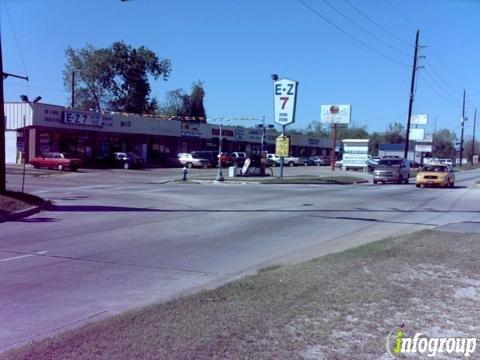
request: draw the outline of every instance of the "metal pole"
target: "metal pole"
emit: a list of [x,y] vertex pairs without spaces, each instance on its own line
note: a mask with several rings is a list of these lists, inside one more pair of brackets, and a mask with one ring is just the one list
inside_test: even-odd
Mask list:
[[474,118],[473,134],[472,149],[472,165],[473,163],[473,157],[475,153],[475,138],[476,122],[477,110],[475,107]]
[[335,124],[332,124],[332,138],[331,157],[331,170],[334,171],[335,171],[336,153],[335,154],[336,146],[336,132],[337,124],[333,123]]
[[75,91],[75,73],[76,72],[72,71],[72,75],[71,80],[72,84],[71,85],[71,105],[72,109],[75,108],[75,97],[74,99]]
[[6,153],[5,144],[5,135],[6,125],[4,109],[4,95],[3,84],[4,80],[3,63],[2,55],[1,38],[0,34],[0,93],[0,193],[6,193],[6,158],[5,151]]
[[262,121],[262,128],[261,145],[261,155],[263,156],[264,149],[265,137],[266,133],[265,126],[265,116],[263,116]]
[[[285,162],[283,155],[280,159],[280,179],[283,179],[283,168],[284,160]],[[282,125],[282,137],[286,136],[285,135],[285,125]]]
[[26,152],[26,136],[27,138],[26,131],[26,116],[24,113],[23,118],[23,149],[24,154],[23,165],[22,184],[21,192],[23,193],[24,191],[25,178],[26,168],[26,163],[27,159]]
[[463,97],[462,115],[461,124],[461,135],[460,154],[460,166],[462,166],[463,161],[463,157],[464,137],[464,133],[465,113],[465,104],[466,90],[464,90]]
[[415,81],[417,66],[418,43],[419,39],[419,30],[417,30],[416,37],[414,55],[413,67],[412,71],[411,84],[409,102],[408,114],[407,123],[406,136],[404,152],[404,159],[408,158],[409,143],[410,121],[412,113],[413,103],[414,99]]
[[219,130],[219,152],[218,157],[217,172],[216,181],[224,181],[224,179],[221,168],[221,158],[222,150],[223,134],[222,123],[220,123]]

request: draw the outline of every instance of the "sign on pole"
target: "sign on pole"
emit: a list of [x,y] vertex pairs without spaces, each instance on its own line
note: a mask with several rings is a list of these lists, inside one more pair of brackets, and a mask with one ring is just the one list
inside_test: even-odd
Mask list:
[[278,124],[283,126],[294,123],[295,119],[296,97],[298,85],[298,82],[292,80],[286,79],[282,79],[274,82],[274,122]]
[[351,118],[351,105],[321,105],[321,122],[328,124],[344,124],[349,125]]
[[428,115],[426,114],[415,114],[411,116],[410,120],[410,124],[415,125],[426,125],[428,121]]
[[289,149],[290,141],[289,137],[285,136],[278,136],[276,139],[276,145],[275,154],[279,157],[288,157],[289,155]]
[[432,144],[415,144],[415,152],[425,152],[429,153],[432,152]]
[[411,128],[410,131],[409,135],[409,139],[413,141],[423,141],[424,139],[424,129],[422,128]]

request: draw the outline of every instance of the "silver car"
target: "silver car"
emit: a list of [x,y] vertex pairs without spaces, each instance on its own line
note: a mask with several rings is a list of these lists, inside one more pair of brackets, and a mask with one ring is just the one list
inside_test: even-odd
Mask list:
[[181,164],[184,166],[188,168],[197,167],[206,167],[210,166],[210,162],[208,159],[204,158],[197,154],[183,153],[179,153],[178,158]]
[[402,158],[384,158],[379,160],[377,164],[373,173],[373,183],[376,184],[380,182],[385,183],[389,182],[400,183],[409,183],[409,176],[410,168],[409,161]]

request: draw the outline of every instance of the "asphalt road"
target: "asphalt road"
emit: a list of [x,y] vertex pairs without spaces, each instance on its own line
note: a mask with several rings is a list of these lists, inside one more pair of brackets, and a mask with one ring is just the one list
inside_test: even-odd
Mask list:
[[[179,169],[159,169],[147,171],[110,170],[63,173],[41,170],[28,170],[25,190],[54,201],[53,208],[20,221],[0,223],[0,351],[93,320],[202,288],[215,286],[271,264],[303,260],[389,236],[464,221],[479,221],[480,191],[472,184],[480,178],[480,170],[457,173],[456,189],[418,189],[413,185],[272,185],[205,183],[201,184],[163,183],[165,179],[180,177]],[[7,189],[20,189],[21,179],[19,168],[8,168]],[[324,172],[328,170],[315,168],[286,169],[286,175]],[[191,176],[213,177],[215,170],[193,170]]]

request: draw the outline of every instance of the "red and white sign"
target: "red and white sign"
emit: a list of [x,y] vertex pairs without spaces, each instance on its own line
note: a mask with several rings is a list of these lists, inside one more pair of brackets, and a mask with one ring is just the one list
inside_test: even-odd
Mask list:
[[282,79],[274,82],[274,122],[280,125],[287,125],[293,123],[295,119],[296,97],[298,85],[298,82],[292,80],[286,79]]

